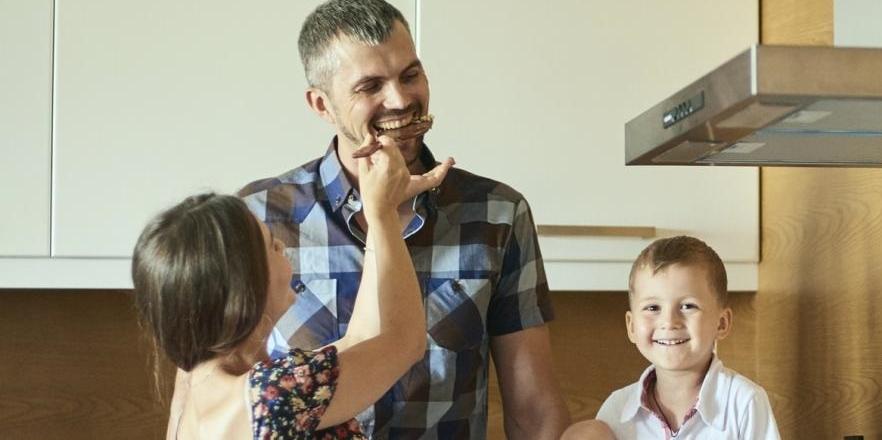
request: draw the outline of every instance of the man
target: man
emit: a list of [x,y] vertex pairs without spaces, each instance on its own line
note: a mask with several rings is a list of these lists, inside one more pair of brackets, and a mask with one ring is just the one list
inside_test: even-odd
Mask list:
[[[436,438],[478,439],[486,437],[488,356],[493,356],[502,394],[507,437],[515,439],[557,439],[570,421],[552,372],[550,343],[546,323],[553,315],[532,217],[524,197],[506,185],[453,168],[439,187],[419,195],[399,208],[404,234],[422,287],[426,307],[428,348],[425,355],[379,402],[358,417],[365,431],[374,438]],[[300,297],[280,322],[277,328],[293,347],[314,348],[335,341],[345,334],[361,276],[365,225],[358,193],[358,169],[352,153],[376,146],[376,136],[382,131],[403,127],[428,114],[429,86],[405,20],[398,10],[381,0],[332,0],[318,7],[307,19],[300,33],[299,48],[309,84],[306,94],[309,107],[334,127],[337,133],[325,156],[280,176],[251,183],[240,192],[254,211],[286,245],[294,270],[292,285]],[[412,175],[420,176],[437,164],[421,135],[397,142]]]

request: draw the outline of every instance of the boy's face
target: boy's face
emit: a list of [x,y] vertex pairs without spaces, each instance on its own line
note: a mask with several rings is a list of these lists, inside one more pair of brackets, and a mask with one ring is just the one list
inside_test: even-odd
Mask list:
[[629,339],[635,344],[643,356],[651,362],[659,371],[680,372],[703,372],[710,360],[715,342],[727,336],[731,328],[732,316],[731,310],[720,305],[708,281],[707,270],[702,266],[673,264],[653,275],[650,268],[641,268],[635,275],[630,309],[626,314],[626,324]]

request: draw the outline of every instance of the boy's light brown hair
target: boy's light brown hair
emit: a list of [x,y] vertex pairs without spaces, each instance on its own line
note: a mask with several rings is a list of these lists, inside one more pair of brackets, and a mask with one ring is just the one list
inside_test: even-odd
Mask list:
[[702,240],[688,236],[675,237],[659,239],[653,242],[642,251],[632,265],[629,277],[629,299],[633,296],[635,276],[639,270],[648,269],[654,275],[668,267],[675,264],[690,266],[701,266],[705,268],[709,285],[714,292],[720,306],[725,307],[728,301],[727,288],[727,276],[724,265],[716,252]]

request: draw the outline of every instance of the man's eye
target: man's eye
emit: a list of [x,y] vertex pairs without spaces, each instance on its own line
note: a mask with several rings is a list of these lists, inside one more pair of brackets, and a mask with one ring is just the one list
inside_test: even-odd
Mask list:
[[416,70],[408,72],[402,77],[405,82],[409,82],[412,81],[417,78],[420,74],[419,70]]
[[357,91],[361,93],[373,93],[379,91],[380,87],[379,83],[373,82],[369,83],[367,83],[358,89]]

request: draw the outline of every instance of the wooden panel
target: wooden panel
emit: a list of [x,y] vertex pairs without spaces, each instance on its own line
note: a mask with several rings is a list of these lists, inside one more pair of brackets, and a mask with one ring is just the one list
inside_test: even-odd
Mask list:
[[[759,268],[759,288],[756,303],[757,360],[759,380],[769,392],[783,438],[836,438],[859,434],[867,438],[882,439],[882,341],[876,335],[882,316],[879,298],[882,280],[882,169],[762,169],[762,261]],[[762,4],[762,38],[764,43],[833,45],[833,1],[764,0]]]
[[[161,437],[167,418],[167,408],[160,403],[154,390],[149,347],[136,323],[130,295],[124,292],[100,291],[0,291],[0,353],[4,354],[0,368],[0,438],[50,438],[83,439],[106,438],[147,439]],[[556,373],[574,421],[593,417],[610,392],[634,381],[647,364],[625,335],[624,313],[627,308],[627,294],[623,292],[603,293],[554,293],[552,297],[557,317],[550,325]],[[731,367],[751,378],[756,378],[753,351],[755,332],[752,314],[754,295],[749,293],[730,294],[735,316],[735,331],[719,347],[720,357]],[[503,439],[501,403],[494,375],[490,380],[488,439]],[[166,383],[171,384],[169,367]]]
[[153,384],[150,350],[137,325],[130,295],[124,292],[20,291],[0,291],[0,404],[0,438],[9,439],[51,438],[78,439],[156,439],[164,435],[167,410],[159,405]]
[[[635,381],[648,363],[627,339],[624,322],[624,314],[628,307],[627,292],[596,293],[568,292],[551,295],[557,318],[550,325],[555,371],[570,412],[573,421],[593,418],[602,403],[611,392]],[[726,365],[752,379],[756,378],[755,349],[755,327],[753,305],[755,295],[751,293],[729,294],[735,317],[733,333],[719,345],[720,356]],[[493,371],[488,392],[489,408],[488,439],[504,439],[501,400]]]
[[760,4],[760,32],[762,44],[807,45],[832,45],[833,37],[833,0],[762,0]]
[[882,438],[882,340],[877,335],[882,316],[878,295],[882,285],[882,170],[831,169],[801,170],[776,169],[763,171],[763,260],[761,264],[757,305],[757,357],[760,379],[770,393],[784,438],[838,438],[851,433],[860,433],[872,438]]

